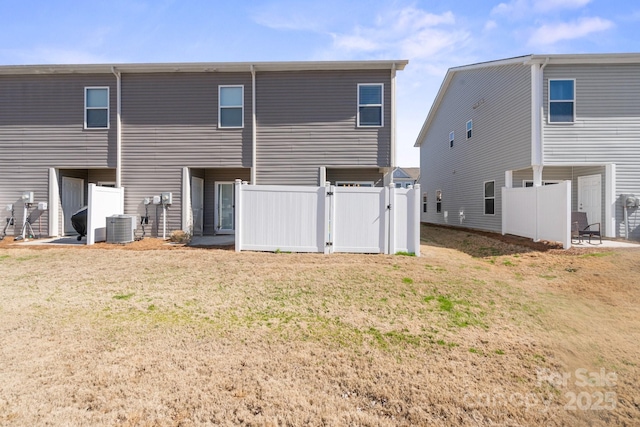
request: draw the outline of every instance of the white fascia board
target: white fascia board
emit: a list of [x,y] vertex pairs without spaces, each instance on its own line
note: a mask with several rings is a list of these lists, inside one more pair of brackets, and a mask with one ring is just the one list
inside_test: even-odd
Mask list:
[[250,72],[252,65],[255,71],[300,71],[323,70],[390,70],[394,68],[402,71],[408,63],[408,60],[375,60],[373,61],[308,61],[286,62],[245,62],[213,63],[149,63],[113,64],[35,65],[0,66],[0,74],[83,74],[100,73],[111,74],[114,68],[121,73],[188,72]]

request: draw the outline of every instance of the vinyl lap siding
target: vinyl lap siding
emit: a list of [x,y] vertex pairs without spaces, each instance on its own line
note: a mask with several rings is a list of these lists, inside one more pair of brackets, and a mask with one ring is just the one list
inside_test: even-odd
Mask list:
[[[134,212],[140,215],[145,211],[143,199],[165,192],[172,192],[173,204],[167,213],[168,230],[180,229],[182,224],[181,210],[182,196],[182,168],[239,168],[251,166],[251,136],[252,132],[251,109],[251,74],[247,73],[187,73],[125,74],[122,79],[122,130],[123,138],[122,165],[122,183],[125,188],[125,213]],[[218,129],[218,85],[244,85],[244,129]],[[153,207],[151,229],[153,235],[161,234],[161,215],[157,216]]]
[[[48,168],[88,169],[93,168],[114,168],[116,136],[115,113],[116,100],[115,77],[109,74],[84,75],[0,75],[0,195],[0,207],[4,208],[9,203],[15,204],[19,223],[14,232],[19,232],[22,221],[22,204],[19,199],[23,191],[34,191],[35,202],[48,201]],[[84,90],[85,86],[108,86],[110,90],[110,129],[84,130]],[[48,210],[41,217],[42,233],[48,235]]]
[[[616,213],[617,235],[624,236],[624,229],[622,199],[621,195],[627,193],[640,194],[640,102],[640,64],[612,64],[610,65],[579,65],[565,66],[555,65],[546,67],[544,74],[544,114],[545,118],[544,131],[544,163],[550,165],[562,163],[616,163]],[[552,125],[546,122],[548,111],[548,79],[576,79],[576,120],[574,124]],[[636,210],[630,210],[632,215],[629,221],[633,239],[640,239],[640,213]],[[604,176],[602,181],[604,189],[605,182]]]
[[[422,191],[428,193],[428,213],[421,213],[421,220],[430,223],[455,225],[497,231],[501,231],[501,197],[500,190],[504,185],[504,175],[506,170],[522,169],[531,165],[531,72],[529,66],[517,65],[504,65],[495,67],[457,72],[453,77],[432,123],[421,146],[421,179]],[[495,215],[484,215],[484,181],[495,181]],[[442,213],[436,213],[436,190],[443,190]],[[471,139],[466,140],[466,122],[473,119],[473,134]],[[449,148],[449,131],[455,131],[454,148]]]
[[[378,71],[321,71],[257,73],[257,177],[258,184],[318,185],[319,167],[348,166],[390,167],[391,114],[391,97],[390,70]],[[384,128],[358,128],[356,123],[358,83],[384,83]]]

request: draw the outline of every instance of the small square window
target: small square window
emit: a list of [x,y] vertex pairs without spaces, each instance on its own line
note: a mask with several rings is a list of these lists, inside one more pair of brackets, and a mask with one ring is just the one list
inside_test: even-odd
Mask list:
[[466,124],[466,138],[469,139],[472,137],[472,132],[473,124],[472,120],[469,120]]
[[437,213],[441,213],[442,211],[442,192],[441,190],[437,190],[436,193],[436,211]]
[[241,85],[237,86],[219,86],[219,128],[242,128],[244,124],[244,110],[243,106],[244,96],[244,87]]
[[495,215],[495,181],[485,181],[484,184],[484,215]]
[[453,148],[454,144],[454,140],[455,134],[454,136],[454,131],[451,131],[449,134],[449,147],[452,148]]
[[358,84],[358,101],[357,124],[358,127],[383,127],[383,84]]
[[109,87],[85,87],[85,108],[84,125],[85,129],[109,129]]

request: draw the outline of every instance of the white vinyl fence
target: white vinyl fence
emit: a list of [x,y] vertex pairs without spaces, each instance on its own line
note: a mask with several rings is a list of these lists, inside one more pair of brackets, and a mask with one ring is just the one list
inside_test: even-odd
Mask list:
[[87,245],[106,240],[106,217],[124,213],[124,188],[114,188],[98,186],[89,183],[88,190],[87,232],[86,241]]
[[511,234],[530,238],[536,241],[544,240],[562,242],[565,249],[571,248],[571,231],[570,227],[571,215],[571,181],[564,181],[558,184],[535,187],[519,188],[502,188],[502,234]]
[[311,252],[329,253],[341,252],[394,254],[401,251],[420,254],[419,228],[419,184],[414,188],[374,187],[338,187],[327,185],[323,187],[250,185],[237,180],[235,187],[235,240],[236,250]]

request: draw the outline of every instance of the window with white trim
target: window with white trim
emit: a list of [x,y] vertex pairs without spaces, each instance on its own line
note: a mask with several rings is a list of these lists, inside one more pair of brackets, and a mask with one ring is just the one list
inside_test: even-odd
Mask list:
[[451,131],[449,134],[449,147],[452,148],[453,148],[454,144],[454,140],[455,136],[454,131]]
[[218,126],[221,128],[244,128],[244,85],[221,85],[219,88],[219,122]]
[[358,127],[383,127],[383,100],[384,84],[358,84],[358,101],[357,124]]
[[342,187],[374,187],[374,183],[371,181],[337,181],[335,186]]
[[495,215],[495,181],[484,181],[484,215]]
[[109,87],[85,87],[85,103],[84,126],[85,129],[109,129]]
[[441,213],[442,211],[442,191],[440,190],[436,190],[436,211],[437,213]]
[[427,192],[424,192],[422,195],[422,200],[423,210],[422,208],[423,213],[427,213]]
[[466,139],[470,139],[472,136],[473,121],[471,120],[469,120],[466,124]]
[[549,79],[549,123],[573,123],[575,120],[575,79],[555,80]]

